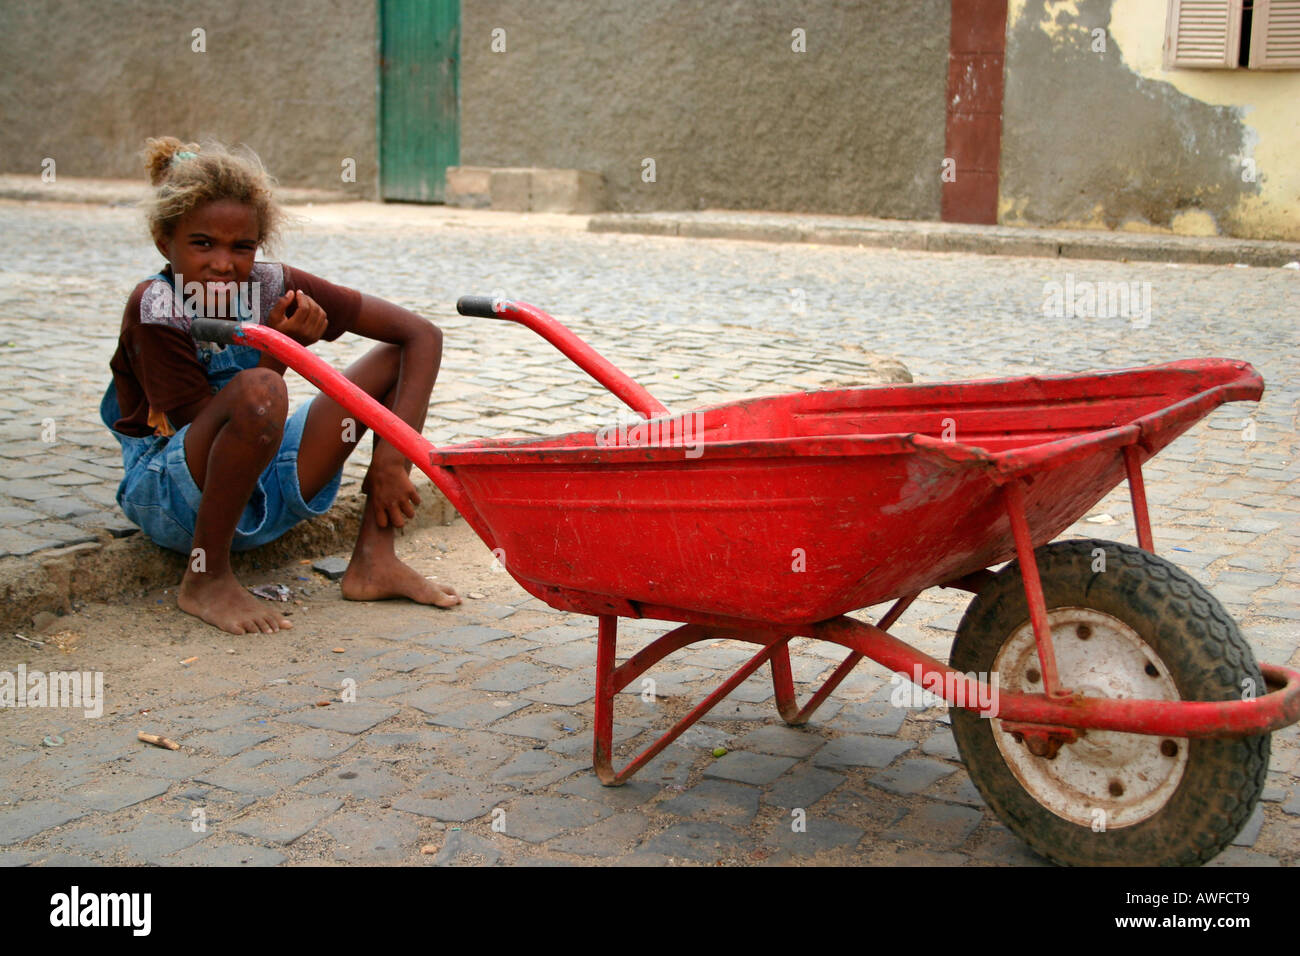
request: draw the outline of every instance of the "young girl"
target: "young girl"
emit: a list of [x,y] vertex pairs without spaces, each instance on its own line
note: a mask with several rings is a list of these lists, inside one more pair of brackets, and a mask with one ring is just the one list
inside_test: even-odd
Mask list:
[[[274,239],[281,215],[271,196],[269,178],[255,154],[211,144],[201,148],[169,137],[147,142],[146,165],[155,190],[148,208],[149,226],[167,267],[138,285],[127,303],[101,416],[122,445],[125,475],[116,496],[126,515],[159,545],[190,555],[178,596],[179,608],[231,633],[269,633],[292,624],[239,585],[230,568],[230,551],[253,548],[275,539],[304,518],[327,512],[339,487],[342,466],[365,428],[324,394],[288,417],[284,365],[248,346],[217,347],[192,339],[189,322],[198,315],[264,323],[305,345],[351,332],[382,342],[345,370],[348,378],[420,432],[441,359],[441,331],[413,312],[279,263],[255,261],[256,251]],[[362,525],[341,589],[345,599],[364,600],[401,597],[445,607],[460,603],[455,591],[427,580],[395,557],[394,535],[421,501],[409,477],[410,462],[378,437],[362,488],[367,497]]]

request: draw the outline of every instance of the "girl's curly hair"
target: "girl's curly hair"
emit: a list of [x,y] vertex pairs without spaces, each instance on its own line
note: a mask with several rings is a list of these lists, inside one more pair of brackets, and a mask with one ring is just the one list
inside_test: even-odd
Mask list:
[[228,199],[253,205],[257,215],[260,247],[266,248],[273,244],[285,215],[271,195],[275,184],[255,152],[242,146],[232,150],[219,142],[208,141],[203,144],[183,143],[174,137],[148,138],[144,152],[145,166],[154,190],[145,207],[150,230],[156,242],[170,238],[179,219],[205,202]]

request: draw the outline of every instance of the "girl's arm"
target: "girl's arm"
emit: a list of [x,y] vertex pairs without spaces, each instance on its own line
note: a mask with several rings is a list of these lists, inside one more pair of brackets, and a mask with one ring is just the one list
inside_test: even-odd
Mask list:
[[[396,345],[401,349],[400,367],[392,407],[393,413],[418,432],[422,432],[428,409],[429,400],[441,360],[442,334],[439,328],[417,314],[379,298],[363,294],[359,313],[350,330],[361,336]],[[372,498],[380,527],[404,525],[406,518],[414,517],[414,508],[419,499],[408,473],[410,464],[400,452],[378,436],[363,489]]]

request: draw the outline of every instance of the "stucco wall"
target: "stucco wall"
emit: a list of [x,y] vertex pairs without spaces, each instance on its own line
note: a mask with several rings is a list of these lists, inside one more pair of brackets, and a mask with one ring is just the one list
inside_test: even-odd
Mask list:
[[[675,2],[671,0],[540,0],[528,3],[476,0],[462,8],[461,162],[468,165],[584,168],[604,174],[610,208],[621,210],[721,208],[802,210],[903,218],[938,219],[949,26],[949,0]],[[806,53],[792,52],[792,30],[805,30]],[[493,29],[505,30],[506,52],[492,52]],[[655,159],[655,183],[641,179],[645,158]]]
[[[54,158],[57,176],[143,177],[138,155],[146,136],[170,134],[186,139],[214,138],[250,144],[284,185],[355,189],[373,196],[376,172],[376,14],[373,0],[289,0],[213,3],[208,0],[128,0],[90,3],[76,0],[6,0],[0,4],[0,59],[5,74],[0,86],[0,172],[40,173],[43,158]],[[356,186],[341,183],[342,160],[356,160]],[[206,53],[192,51],[194,28],[205,30]]]
[[[1300,234],[1300,71],[1164,70],[1162,59],[1167,0],[1012,0],[1009,6],[999,208],[1002,223],[1079,226],[1295,240]],[[1093,51],[1094,29],[1104,29],[1105,51]],[[1245,158],[1254,159],[1254,183],[1243,177]]]

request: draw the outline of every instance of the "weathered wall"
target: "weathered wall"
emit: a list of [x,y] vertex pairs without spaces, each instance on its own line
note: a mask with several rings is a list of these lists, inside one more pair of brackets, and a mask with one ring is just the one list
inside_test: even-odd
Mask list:
[[[1163,70],[1162,57],[1167,0],[1012,0],[1009,8],[999,210],[1002,223],[1082,226],[1273,239],[1300,240],[1300,71]],[[1243,158],[1255,159],[1255,182],[1243,180]],[[1094,29],[1105,29],[1105,51],[1093,51]]]
[[[675,0],[488,0],[462,4],[462,164],[587,168],[604,174],[612,209],[767,208],[918,218],[938,218],[949,19],[947,0],[842,0],[682,3]],[[248,142],[285,185],[338,187],[344,157],[357,160],[357,190],[373,196],[376,170],[376,14],[374,0],[284,0],[277,2],[9,0],[0,6],[0,61],[6,65],[0,92],[0,171],[38,173],[46,156],[55,159],[60,176],[139,177],[138,152],[146,136],[164,134]],[[507,52],[491,52],[492,29],[506,29]],[[195,27],[206,30],[206,54],[190,50]],[[655,159],[657,182],[642,182],[642,159]],[[791,51],[793,29],[806,30],[806,53]]]
[[[539,0],[525,4],[506,0],[475,0],[462,6],[461,162],[467,165],[584,168],[604,174],[610,209],[626,210],[721,208],[801,210],[902,218],[938,219],[949,26],[949,0],[860,0],[674,2],[670,0]],[[806,53],[792,52],[792,30],[806,30]],[[656,162],[656,183],[641,181],[645,157]],[[492,30],[505,30],[506,52],[492,52]]]
[[[88,3],[84,0],[5,0],[0,5],[0,117],[0,172],[39,173],[44,158],[54,158],[58,176],[143,177],[138,155],[146,136],[171,134],[187,140],[209,137],[250,144],[284,185],[354,189],[373,196],[376,173],[376,13],[374,0],[290,0],[213,3],[208,0],[130,0]],[[341,183],[342,160],[348,156],[356,160],[356,186]],[[192,51],[194,28],[206,30],[206,53]]]

